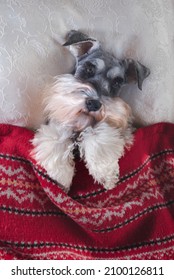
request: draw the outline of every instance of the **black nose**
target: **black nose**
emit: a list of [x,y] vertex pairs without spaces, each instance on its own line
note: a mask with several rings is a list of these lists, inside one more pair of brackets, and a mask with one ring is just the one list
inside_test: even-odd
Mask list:
[[86,101],[86,106],[89,112],[92,111],[98,111],[101,107],[102,105],[100,101],[98,100],[93,99],[89,99],[87,100]]

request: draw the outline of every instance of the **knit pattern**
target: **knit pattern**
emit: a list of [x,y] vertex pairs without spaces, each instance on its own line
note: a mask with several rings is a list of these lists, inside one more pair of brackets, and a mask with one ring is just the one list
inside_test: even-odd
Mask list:
[[31,140],[33,136],[33,132],[24,128],[10,125],[0,125],[0,246],[0,259],[136,259],[174,259],[174,128],[174,124],[160,123],[155,125],[139,129],[135,133],[134,145],[125,154],[120,160],[120,179],[115,188],[111,190],[106,190],[100,185],[94,182],[83,162],[76,160],[76,172],[70,192],[66,194],[46,173],[30,156],[31,147]]

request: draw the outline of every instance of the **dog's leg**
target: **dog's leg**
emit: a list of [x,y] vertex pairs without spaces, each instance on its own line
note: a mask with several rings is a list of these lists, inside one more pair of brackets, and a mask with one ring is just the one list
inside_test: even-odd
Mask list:
[[39,164],[46,170],[48,174],[53,180],[57,181],[66,192],[68,192],[71,184],[74,173],[75,165],[73,158],[73,151],[74,145],[70,138],[72,132],[56,124],[50,122],[48,125],[42,125],[36,133],[32,142],[34,148],[32,152],[32,155]]
[[112,189],[116,184],[118,180],[119,176],[119,166],[118,162],[121,156],[123,155],[125,142],[124,138],[121,134],[120,130],[112,127],[105,123],[100,123],[93,128],[89,126],[85,131],[81,133],[79,146],[81,155],[86,163],[87,169],[88,167],[89,172],[97,182],[101,184],[107,189]]

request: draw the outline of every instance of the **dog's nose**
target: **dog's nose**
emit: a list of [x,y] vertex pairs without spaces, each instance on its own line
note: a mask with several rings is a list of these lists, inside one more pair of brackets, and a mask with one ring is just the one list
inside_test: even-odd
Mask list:
[[93,99],[89,99],[87,100],[86,101],[86,106],[89,112],[92,111],[98,111],[101,107],[102,105],[100,101],[98,100]]

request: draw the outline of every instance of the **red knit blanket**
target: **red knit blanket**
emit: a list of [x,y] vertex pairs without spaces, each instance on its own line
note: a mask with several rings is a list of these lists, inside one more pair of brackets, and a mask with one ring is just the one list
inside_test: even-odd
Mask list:
[[102,186],[94,183],[82,162],[76,162],[76,173],[70,193],[66,195],[29,156],[31,147],[30,140],[33,136],[32,132],[24,128],[7,125],[0,125],[0,259],[7,259],[174,259],[174,125],[162,123],[140,129],[135,134],[135,142],[133,146],[120,161],[121,176],[118,185],[112,190],[104,190]]

